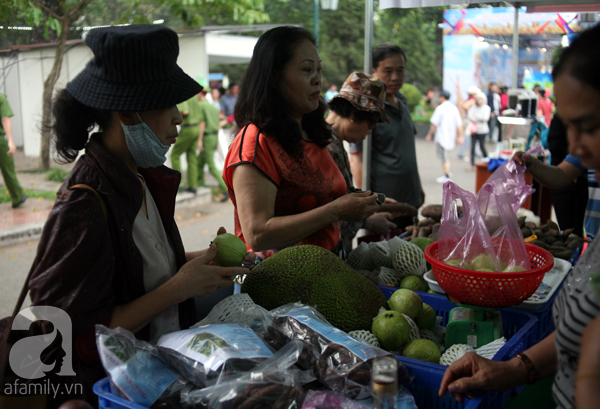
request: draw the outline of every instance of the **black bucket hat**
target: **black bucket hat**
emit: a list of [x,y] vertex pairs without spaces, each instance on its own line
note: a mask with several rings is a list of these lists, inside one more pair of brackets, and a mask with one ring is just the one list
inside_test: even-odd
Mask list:
[[202,90],[202,86],[183,71],[176,63],[179,52],[178,36],[174,31],[166,27],[153,25],[130,25],[101,28],[91,30],[86,38],[86,43],[93,52],[94,56],[81,73],[67,84],[67,90],[77,101],[91,108],[115,111],[146,111],[167,108],[182,102],[197,94]]

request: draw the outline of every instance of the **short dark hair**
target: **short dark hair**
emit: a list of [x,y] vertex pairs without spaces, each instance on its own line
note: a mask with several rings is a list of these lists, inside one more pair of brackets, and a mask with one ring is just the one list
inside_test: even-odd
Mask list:
[[349,101],[343,98],[332,98],[328,103],[329,109],[337,114],[342,117],[347,118],[351,116],[356,109]]
[[334,112],[338,115],[343,118],[349,118],[353,116],[355,122],[370,121],[380,121],[380,113],[372,111],[364,110],[356,108],[351,102],[344,98],[336,97],[331,99],[328,103],[329,109]]
[[440,96],[446,98],[444,99],[449,100],[451,96],[450,92],[446,90],[443,90],[440,92]]
[[545,97],[545,89],[541,88],[540,87],[537,92],[540,96]]
[[566,72],[578,80],[593,87],[598,92],[600,92],[600,54],[598,51],[598,45],[600,42],[600,26],[597,25],[592,28],[584,31],[562,52],[558,62],[554,67],[552,72],[554,83],[562,73]]
[[237,83],[233,82],[229,84],[228,88],[230,91],[233,87],[238,85]]
[[[309,41],[316,46],[315,38],[309,31],[301,27],[281,26],[265,32],[256,43],[250,63],[242,81],[243,84],[233,113],[239,130],[251,123],[258,127],[264,133],[277,139],[285,151],[292,155],[302,155],[301,131],[292,115],[287,111],[285,102],[280,94],[279,83],[286,65],[292,58],[298,46],[305,41]],[[302,117],[301,125],[303,130],[308,134],[311,141],[324,148],[329,143],[331,136],[329,128],[324,118],[326,107],[325,103],[320,99],[318,108]]]
[[405,63],[407,63],[406,55],[403,49],[396,45],[392,43],[384,43],[374,48],[372,56],[372,63],[373,69],[377,69],[380,62],[394,55],[401,54],[404,58]]

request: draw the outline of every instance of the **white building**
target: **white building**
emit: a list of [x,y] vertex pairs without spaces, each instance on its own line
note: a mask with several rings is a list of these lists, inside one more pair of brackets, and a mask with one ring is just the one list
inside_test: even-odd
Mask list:
[[[24,149],[24,155],[31,157],[40,157],[43,85],[53,64],[56,47],[55,43],[18,46],[12,46],[7,50],[0,50],[0,92],[6,94],[15,116],[11,118],[15,145]],[[266,31],[275,25],[260,25],[262,26],[205,27],[201,30],[182,32],[178,32],[180,49],[178,63],[191,78],[201,78],[208,79],[209,64],[228,64],[246,63],[250,61],[257,37],[227,34],[228,31]],[[81,71],[92,57],[92,53],[83,40],[68,41],[59,78],[54,89],[61,89]]]

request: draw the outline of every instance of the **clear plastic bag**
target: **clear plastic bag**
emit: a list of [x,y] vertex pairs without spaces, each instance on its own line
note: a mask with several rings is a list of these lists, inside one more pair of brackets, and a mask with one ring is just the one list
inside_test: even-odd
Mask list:
[[323,408],[332,409],[365,409],[365,406],[356,401],[349,398],[342,394],[335,392],[326,390],[322,391],[315,391],[311,390],[306,395],[302,409],[319,409]]
[[215,383],[220,378],[231,376],[237,373],[249,371],[273,355],[272,350],[250,329],[234,324],[212,324],[169,333],[162,336],[157,343],[160,356],[189,381],[202,388]]
[[[522,233],[517,220],[516,211],[534,189],[525,183],[523,168],[511,160],[497,170],[482,187],[476,196],[448,181],[444,186],[441,223],[439,236],[438,259],[451,265],[479,271],[498,272],[515,272],[531,268]],[[463,216],[459,217],[458,208],[461,204],[463,208]]]
[[182,395],[181,403],[187,408],[229,409],[262,407],[275,409],[294,408],[301,408],[304,398],[303,384],[312,381],[314,377],[293,367],[298,360],[303,347],[300,340],[287,345],[276,353],[270,358],[248,372],[222,380],[213,385],[203,389],[191,391]]
[[[498,181],[504,189],[510,204],[515,213],[526,200],[528,196],[535,192],[534,188],[526,183],[525,179],[526,165],[520,165],[511,159],[496,169],[483,185],[492,184]],[[542,145],[538,145],[523,154],[524,157],[544,152]]]
[[110,329],[101,325],[96,325],[96,340],[102,363],[111,383],[111,389],[118,395],[137,404],[150,408],[180,408],[180,397],[182,393],[191,391],[195,387],[182,377],[161,358],[155,346],[145,341],[137,340],[132,333],[121,328]]
[[485,184],[478,193],[477,200],[480,212],[484,215],[487,228],[491,236],[491,240],[495,256],[499,262],[498,271],[502,271],[515,272],[523,270],[529,270],[531,267],[522,232],[518,224],[517,216],[510,202],[510,196],[506,192],[505,185],[499,180],[495,180],[494,182]]
[[[451,182],[446,182],[443,187],[442,216],[440,226],[438,246],[438,259],[457,267],[470,268],[471,262],[477,257],[485,254],[491,259],[496,271],[500,266],[495,258],[495,254],[487,227],[478,205],[476,196],[472,193],[463,189]],[[459,217],[458,206],[462,206],[462,217]]]
[[[390,354],[390,353],[360,341],[333,326],[314,308],[298,303],[288,304],[271,311],[273,315],[273,323],[268,329],[268,337],[264,340],[277,349],[296,339],[302,341],[303,349],[298,361],[298,367],[307,370],[313,370],[316,377],[320,382],[332,390],[343,394],[354,399],[363,399],[370,396],[370,383],[371,365],[374,358]],[[411,379],[409,372],[400,362],[398,377],[400,383],[410,383]]]

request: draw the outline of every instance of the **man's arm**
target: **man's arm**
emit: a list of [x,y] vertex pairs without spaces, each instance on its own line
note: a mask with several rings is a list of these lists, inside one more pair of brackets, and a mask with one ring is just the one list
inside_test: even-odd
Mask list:
[[428,132],[425,138],[425,139],[427,142],[431,142],[432,138],[432,136],[435,132],[437,128],[434,124],[431,124]]
[[456,131],[456,142],[458,145],[462,145],[463,143],[463,131],[462,126],[457,126]]
[[14,144],[12,132],[12,125],[9,117],[3,117],[1,121],[2,122],[2,126],[6,134],[9,148],[9,151],[7,152],[8,156],[12,156],[14,155],[16,151],[16,147]]
[[525,163],[527,167],[526,171],[528,172],[542,185],[552,189],[559,189],[567,186],[582,174],[582,170],[570,163],[566,161],[561,162],[560,164],[555,166],[544,164],[531,155],[523,158],[523,152],[518,152],[512,157],[517,163],[521,164]]

